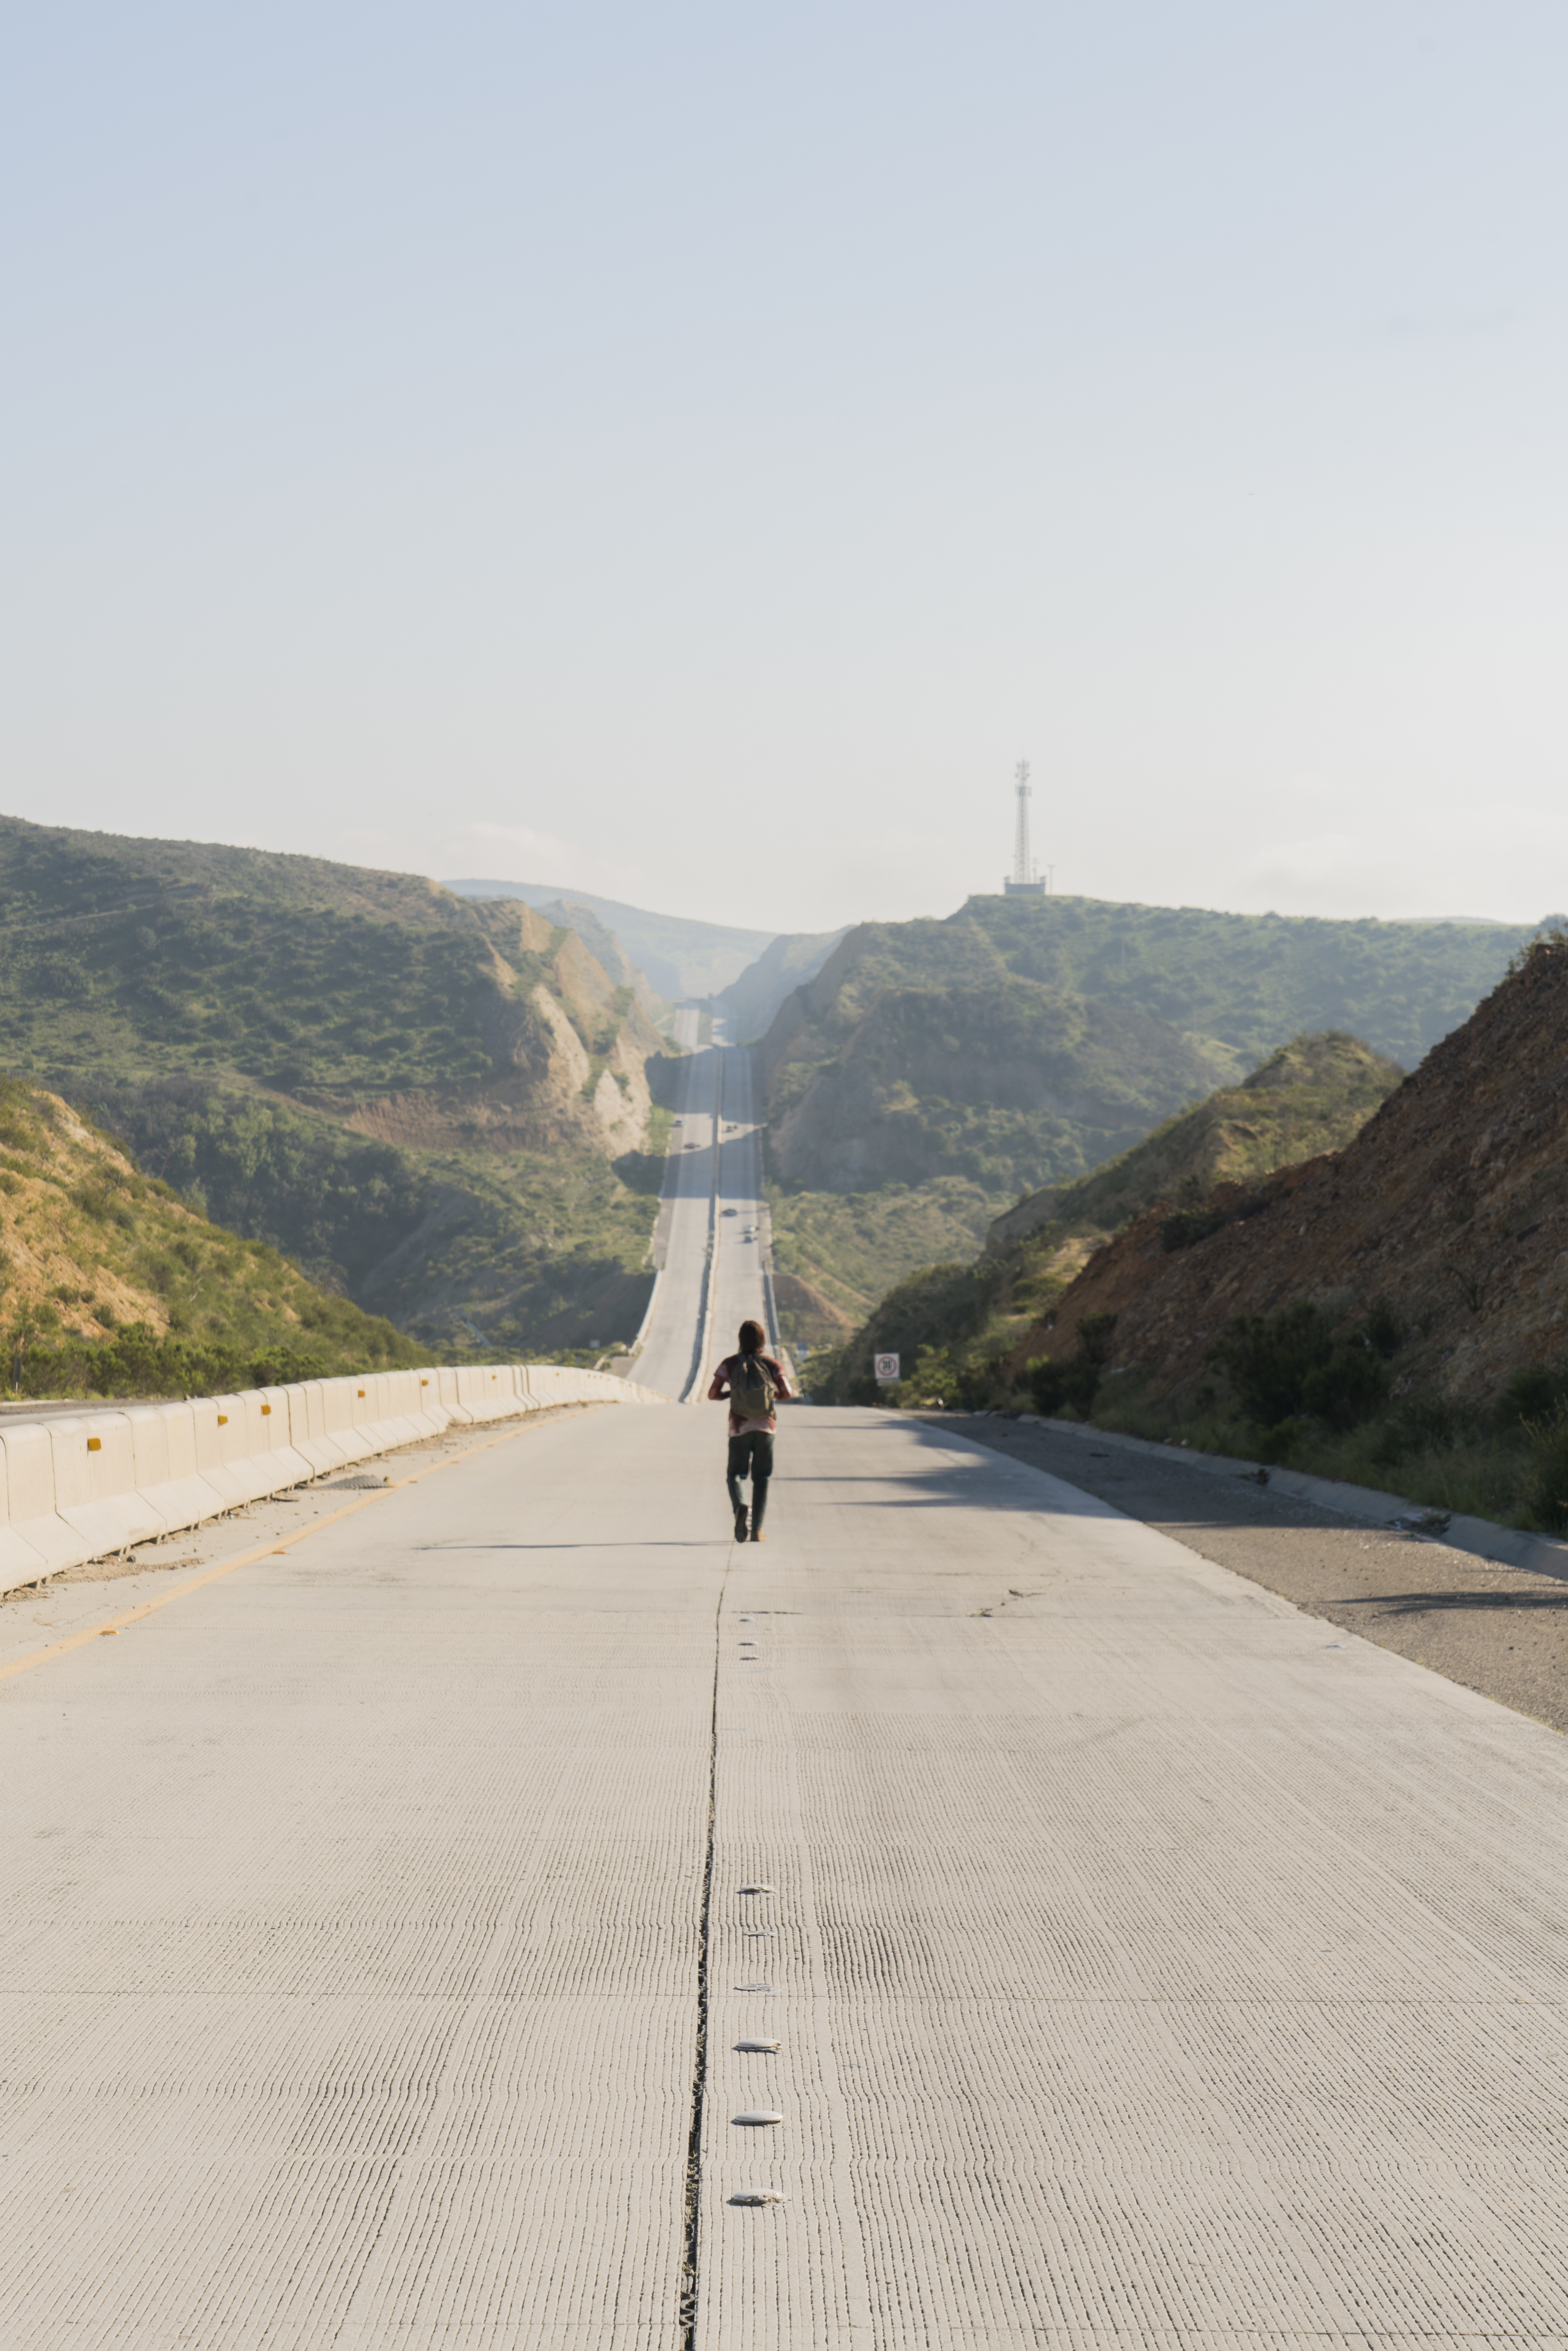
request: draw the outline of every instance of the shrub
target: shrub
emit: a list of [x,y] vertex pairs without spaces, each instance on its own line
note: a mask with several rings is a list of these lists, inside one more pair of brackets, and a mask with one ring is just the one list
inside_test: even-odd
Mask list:
[[1386,1361],[1392,1358],[1404,1344],[1407,1333],[1395,1309],[1386,1300],[1378,1299],[1371,1304],[1361,1326],[1361,1332],[1366,1343],[1379,1357]]
[[1087,1417],[1092,1411],[1108,1362],[1117,1318],[1112,1311],[1084,1317],[1078,1328],[1078,1353],[1064,1363],[1043,1357],[1029,1364],[1027,1374],[1030,1394],[1038,1411],[1049,1416],[1070,1405]]
[[1348,1431],[1373,1416],[1388,1400],[1389,1378],[1385,1364],[1364,1339],[1336,1345],[1327,1362],[1310,1371],[1301,1385],[1301,1404],[1305,1410],[1335,1431]]
[[1517,1371],[1509,1380],[1503,1393],[1501,1414],[1505,1423],[1516,1423],[1527,1426],[1550,1419],[1568,1398],[1568,1372],[1538,1364]]
[[1450,1451],[1464,1433],[1466,1416],[1453,1400],[1436,1388],[1419,1388],[1398,1396],[1376,1434],[1370,1458],[1381,1468],[1393,1468],[1414,1454]]
[[1290,1416],[1261,1434],[1256,1446],[1257,1458],[1267,1464],[1283,1466],[1289,1462],[1295,1448],[1311,1436],[1310,1423],[1299,1416]]
[[1568,1404],[1560,1404],[1551,1421],[1543,1426],[1538,1423],[1532,1433],[1536,1440],[1535,1472],[1525,1498],[1525,1509],[1543,1534],[1568,1534]]
[[1255,1315],[1234,1318],[1211,1352],[1211,1359],[1228,1374],[1240,1408],[1260,1428],[1272,1432],[1307,1414],[1336,1431],[1348,1431],[1373,1416],[1387,1400],[1390,1386],[1384,1351],[1393,1352],[1402,1337],[1391,1311],[1380,1306],[1348,1333],[1336,1337],[1331,1315],[1319,1304],[1303,1301],[1270,1317]]
[[1233,1318],[1210,1353],[1210,1359],[1227,1374],[1244,1415],[1261,1428],[1272,1428],[1301,1410],[1307,1377],[1328,1364],[1333,1351],[1333,1335],[1319,1307],[1304,1301],[1270,1318],[1254,1314]]
[[1100,1382],[1100,1368],[1080,1358],[1064,1363],[1042,1357],[1029,1364],[1027,1374],[1029,1387],[1036,1410],[1047,1416],[1057,1416],[1068,1405],[1083,1413],[1091,1407]]

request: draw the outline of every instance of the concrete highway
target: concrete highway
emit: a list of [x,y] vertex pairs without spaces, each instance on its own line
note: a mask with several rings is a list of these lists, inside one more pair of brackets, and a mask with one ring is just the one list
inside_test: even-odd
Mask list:
[[[729,1541],[719,1408],[590,1411],[418,1449],[403,1483],[285,1533],[282,1506],[258,1523],[273,1548],[128,1628],[35,1665],[23,1640],[0,1647],[5,1907],[0,1912],[0,2343],[6,2351],[1289,2351],[1568,2345],[1568,1768],[1555,1733],[1292,1606],[1059,1478],[906,1416],[807,1408],[785,1415],[766,1548]],[[713,1346],[696,1345],[707,1228],[695,1213],[649,1325],[674,1394],[756,1297],[753,1245],[720,1241]],[[749,1105],[718,1055],[692,1058],[690,1207],[714,1194],[715,1113],[741,1130],[718,1144],[719,1205],[756,1205]]]
[[733,1350],[741,1320],[755,1319],[769,1327],[764,1295],[760,1144],[754,1117],[750,1052],[721,1041],[697,1050],[695,1013],[687,1008],[679,1017],[678,1040],[686,1050],[662,1218],[666,1231],[664,1261],[632,1375],[674,1400],[698,1402],[706,1395],[713,1364]]

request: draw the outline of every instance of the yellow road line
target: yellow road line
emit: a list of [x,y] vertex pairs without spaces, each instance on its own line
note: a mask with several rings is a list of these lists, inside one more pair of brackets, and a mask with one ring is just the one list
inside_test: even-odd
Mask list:
[[95,1638],[119,1632],[183,1596],[263,1558],[279,1555],[313,1534],[382,1499],[445,1468],[458,1464],[506,1439],[524,1433],[532,1418],[531,1415],[522,1425],[389,1484],[287,1536],[207,1569],[200,1574],[101,1624],[81,1629],[59,1642],[0,1666],[0,1681],[68,1654]]

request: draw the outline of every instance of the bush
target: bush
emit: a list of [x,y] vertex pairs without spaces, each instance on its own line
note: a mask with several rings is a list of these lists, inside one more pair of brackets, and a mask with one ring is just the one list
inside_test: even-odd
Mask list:
[[1349,1431],[1378,1412],[1390,1393],[1384,1349],[1393,1352],[1402,1335],[1390,1310],[1379,1305],[1349,1333],[1337,1337],[1330,1315],[1318,1304],[1304,1301],[1270,1317],[1253,1315],[1235,1318],[1211,1352],[1211,1358],[1228,1375],[1242,1412],[1260,1428],[1271,1432],[1306,1414],[1338,1432]]
[[1081,1357],[1065,1363],[1043,1358],[1030,1364],[1027,1374],[1030,1396],[1037,1411],[1047,1416],[1057,1416],[1068,1405],[1085,1415],[1091,1410],[1102,1376],[1100,1366]]
[[1532,1365],[1515,1373],[1505,1385],[1500,1412],[1505,1424],[1514,1423],[1527,1426],[1551,1419],[1568,1400],[1568,1372],[1542,1365]]
[[1424,1453],[1443,1453],[1452,1450],[1465,1432],[1467,1416],[1453,1400],[1434,1387],[1412,1390],[1397,1399],[1377,1431],[1370,1458],[1378,1468],[1395,1468],[1409,1457]]
[[1542,1432],[1535,1478],[1527,1498],[1527,1508],[1537,1527],[1549,1533],[1568,1532],[1568,1410],[1560,1409],[1552,1425]]
[[1305,1410],[1335,1431],[1348,1431],[1372,1416],[1388,1400],[1389,1378],[1385,1365],[1364,1340],[1357,1339],[1335,1347],[1328,1361],[1309,1373],[1302,1384],[1301,1403]]
[[1111,1311],[1085,1317],[1078,1328],[1078,1353],[1064,1363],[1047,1358],[1039,1359],[1027,1367],[1030,1391],[1038,1411],[1050,1417],[1068,1405],[1086,1416],[1091,1413],[1108,1363],[1117,1316]]
[[1228,1377],[1244,1415],[1261,1428],[1272,1428],[1301,1410],[1307,1377],[1328,1364],[1333,1351],[1333,1335],[1319,1307],[1304,1302],[1284,1310],[1271,1318],[1254,1314],[1232,1319],[1209,1357]]

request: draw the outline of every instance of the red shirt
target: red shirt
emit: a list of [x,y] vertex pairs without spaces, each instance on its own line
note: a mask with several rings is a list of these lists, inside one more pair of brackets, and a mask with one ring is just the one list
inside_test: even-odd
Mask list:
[[[733,1373],[742,1359],[738,1353],[724,1360],[715,1372],[708,1394],[708,1400],[722,1400],[729,1394]],[[776,1433],[776,1417],[771,1414],[765,1419],[738,1417],[732,1408],[728,1417],[728,1432],[733,1437],[748,1430]],[[759,1353],[757,1359],[766,1369],[773,1384],[779,1402],[792,1400],[793,1395],[781,1367],[776,1359]]]

